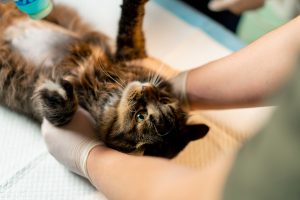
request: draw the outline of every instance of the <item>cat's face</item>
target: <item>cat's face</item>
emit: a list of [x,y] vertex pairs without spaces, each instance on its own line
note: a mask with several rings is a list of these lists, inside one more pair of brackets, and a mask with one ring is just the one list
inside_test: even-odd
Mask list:
[[208,129],[206,125],[201,125],[201,131],[190,139],[186,123],[187,115],[179,106],[179,101],[173,96],[171,87],[168,82],[162,81],[159,85],[155,85],[149,82],[143,82],[135,81],[128,84],[123,91],[121,98],[116,110],[117,111],[115,122],[106,138],[106,144],[113,148],[127,153],[141,150],[146,153],[144,154],[168,157],[174,157],[179,151],[183,149],[189,141],[202,137],[207,133]]

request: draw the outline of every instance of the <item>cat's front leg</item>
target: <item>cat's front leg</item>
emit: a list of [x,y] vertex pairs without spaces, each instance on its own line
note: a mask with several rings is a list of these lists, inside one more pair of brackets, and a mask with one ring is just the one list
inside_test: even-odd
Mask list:
[[35,92],[34,99],[38,107],[39,112],[41,116],[46,118],[50,122],[55,125],[58,126],[64,125],[71,121],[72,118],[78,107],[78,102],[72,85],[69,81],[61,80],[57,83],[49,80],[46,80],[43,84],[38,87]]
[[145,12],[145,5],[149,0],[123,0],[120,22],[119,20],[119,26],[117,38],[117,49],[115,57],[117,61],[128,61],[136,59],[139,59],[147,57],[145,46],[145,41],[144,34],[142,29],[144,16]]

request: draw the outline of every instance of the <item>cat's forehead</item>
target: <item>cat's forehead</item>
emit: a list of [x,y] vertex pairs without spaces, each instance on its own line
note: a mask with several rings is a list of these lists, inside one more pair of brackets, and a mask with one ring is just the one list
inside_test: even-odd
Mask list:
[[[173,92],[173,90],[171,86],[168,82],[163,82],[159,84],[156,84],[156,85],[151,82],[143,82],[135,81],[131,84],[131,88],[135,88],[131,91],[134,93],[139,93],[140,95],[149,94],[156,97],[156,98],[160,99],[164,97],[167,97],[169,100],[176,101],[176,98]],[[135,85],[135,87],[132,87],[132,85]]]

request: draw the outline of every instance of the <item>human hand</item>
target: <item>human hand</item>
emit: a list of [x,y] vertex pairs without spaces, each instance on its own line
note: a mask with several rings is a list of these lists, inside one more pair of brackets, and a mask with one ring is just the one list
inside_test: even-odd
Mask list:
[[41,129],[44,140],[51,155],[53,155],[57,161],[66,166],[70,170],[88,179],[89,177],[86,165],[88,156],[90,151],[96,146],[103,144],[95,139],[94,122],[91,116],[83,108],[78,108],[78,109],[70,123],[61,127],[56,127],[49,122],[45,118],[42,124],[42,129]]
[[186,92],[186,84],[188,73],[190,71],[185,71],[181,72],[174,77],[170,79],[170,83],[172,84],[175,95],[178,97],[183,107],[187,109],[189,108],[189,103]]
[[265,1],[266,0],[211,0],[208,6],[210,10],[218,12],[218,11],[229,10],[235,14],[240,14],[244,12],[245,11],[255,9],[263,6]]

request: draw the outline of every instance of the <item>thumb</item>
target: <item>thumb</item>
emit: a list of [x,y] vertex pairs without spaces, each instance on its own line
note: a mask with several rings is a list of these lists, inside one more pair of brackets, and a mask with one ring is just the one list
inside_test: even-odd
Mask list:
[[211,11],[215,11],[216,12],[226,10],[228,9],[236,3],[236,0],[213,0],[209,2],[208,7]]

